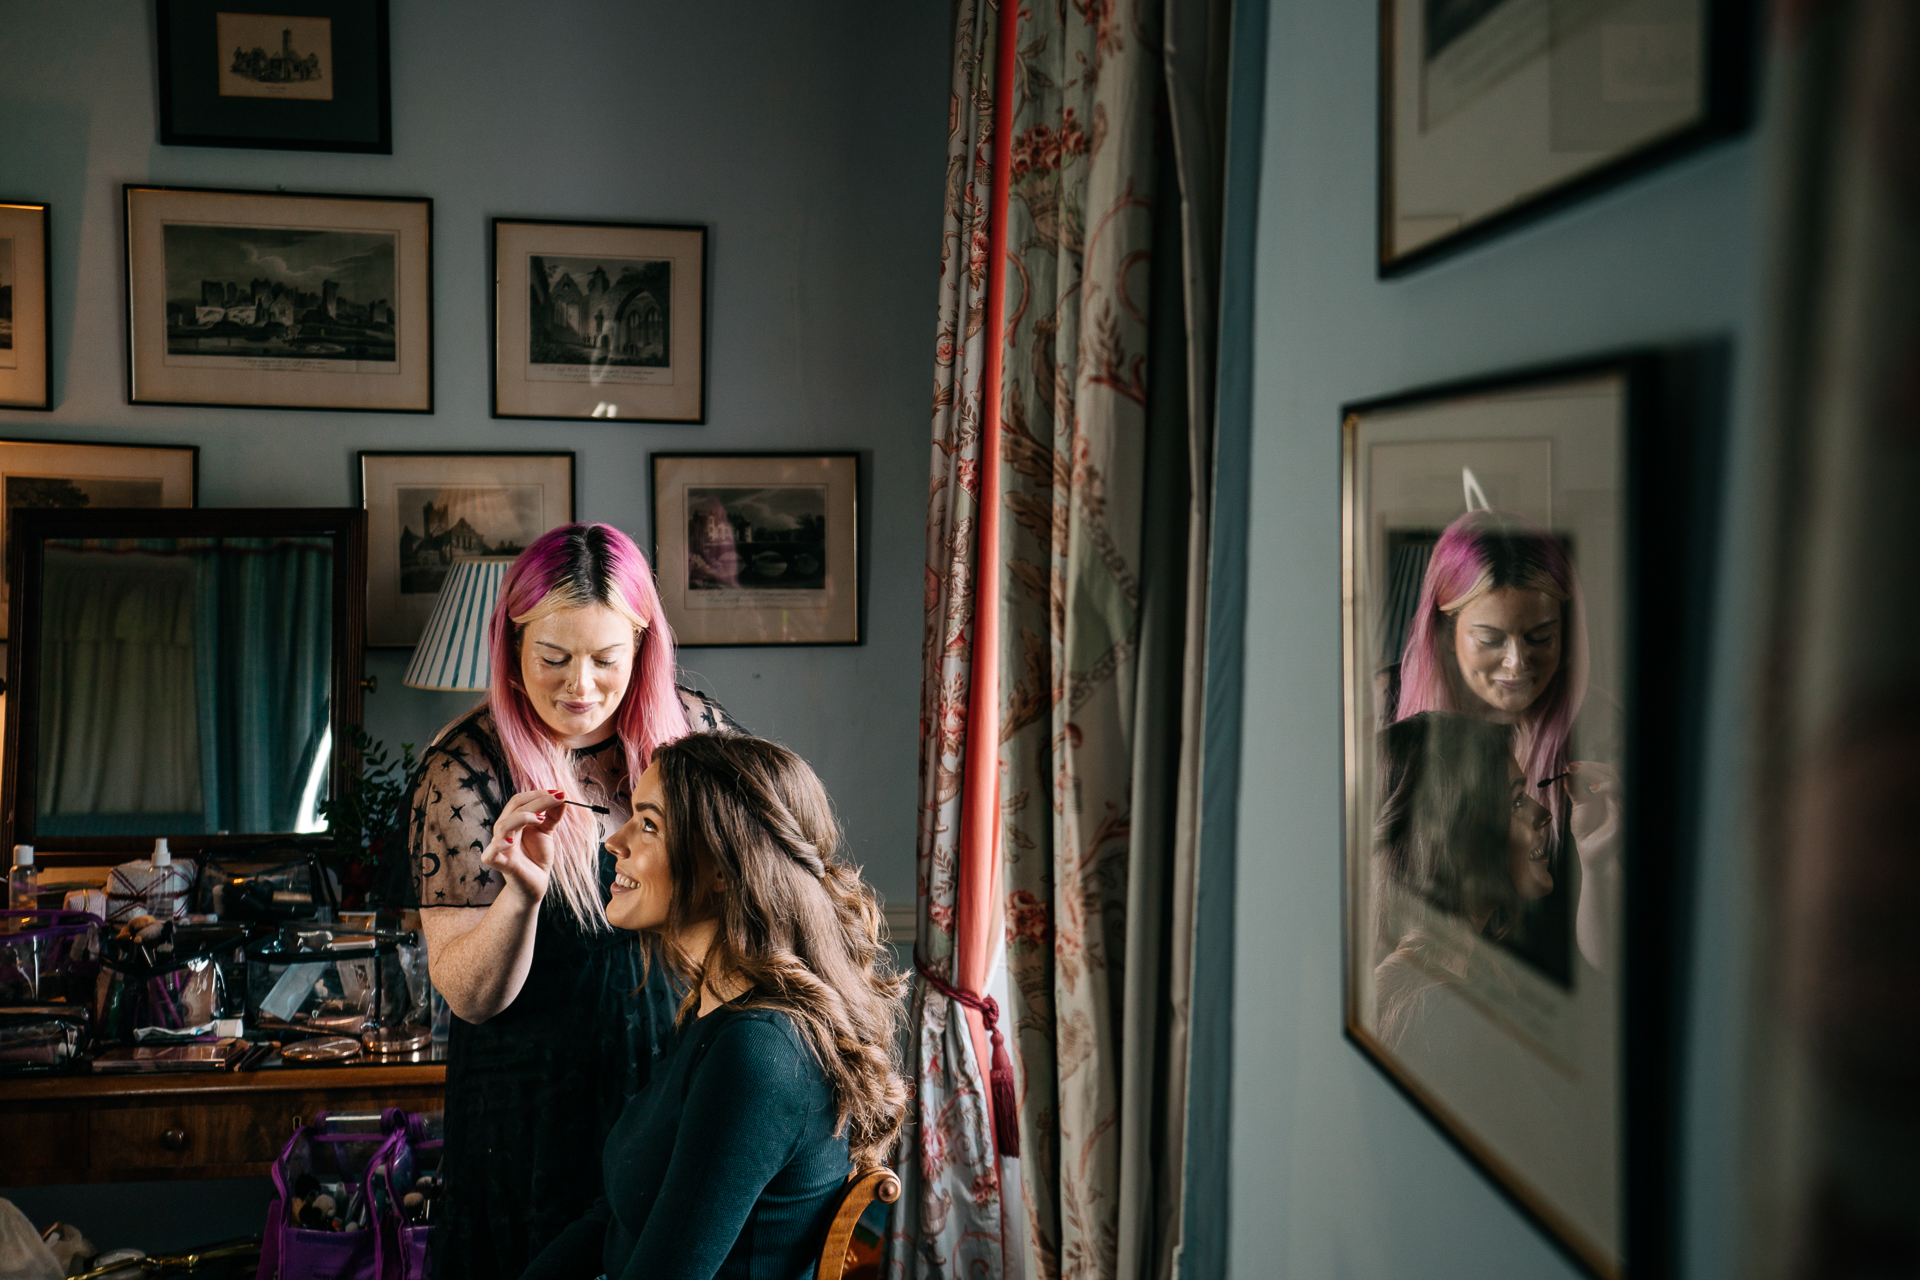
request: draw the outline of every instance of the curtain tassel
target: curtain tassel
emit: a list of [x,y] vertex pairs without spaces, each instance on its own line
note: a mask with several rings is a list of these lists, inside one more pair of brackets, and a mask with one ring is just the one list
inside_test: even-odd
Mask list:
[[989,1070],[989,1091],[996,1146],[1002,1157],[1018,1158],[1020,1154],[1017,1102],[1010,1059],[997,1023],[999,1011],[996,1001],[991,997],[978,995],[953,987],[916,961],[915,968],[927,983],[944,996],[980,1013],[991,1042],[991,1060]]

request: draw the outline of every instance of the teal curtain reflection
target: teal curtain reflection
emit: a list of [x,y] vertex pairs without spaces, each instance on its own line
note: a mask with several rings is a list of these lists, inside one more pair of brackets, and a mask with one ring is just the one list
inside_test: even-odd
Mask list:
[[196,682],[198,686],[202,781],[208,830],[239,832],[286,832],[294,829],[304,788],[321,748],[330,713],[333,558],[331,541],[320,538],[234,538],[204,540],[209,545],[192,550],[196,573]]

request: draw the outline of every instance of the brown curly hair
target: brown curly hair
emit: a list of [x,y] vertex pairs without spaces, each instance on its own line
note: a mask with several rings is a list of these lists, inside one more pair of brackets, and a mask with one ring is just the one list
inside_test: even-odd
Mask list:
[[[692,986],[678,1013],[681,1023],[696,1009],[708,972],[732,975],[751,985],[737,1007],[777,1009],[788,1015],[824,1071],[836,1102],[837,1132],[845,1132],[857,1167],[883,1163],[902,1123],[907,1094],[898,1060],[906,984],[881,941],[883,917],[872,891],[840,853],[840,830],[824,787],[801,757],[776,743],[738,733],[710,732],[691,734],[659,749],[654,757],[665,802],[665,845],[673,889],[662,937],[673,938],[694,922],[717,917],[716,940],[700,965],[670,946],[664,948],[667,966]],[[717,873],[724,891],[708,891]]]

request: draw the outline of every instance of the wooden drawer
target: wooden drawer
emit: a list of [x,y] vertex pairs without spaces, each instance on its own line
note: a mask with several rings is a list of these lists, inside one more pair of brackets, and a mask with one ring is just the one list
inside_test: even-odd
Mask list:
[[95,1109],[88,1139],[88,1165],[98,1174],[136,1177],[146,1171],[257,1164],[273,1160],[292,1129],[284,1109],[275,1099]]
[[87,1168],[89,1112],[72,1106],[40,1110],[8,1110],[0,1115],[0,1167],[4,1167],[14,1181],[25,1183],[57,1183],[82,1181]]
[[439,1108],[440,1090],[386,1090],[374,1091],[243,1093],[210,1098],[146,1099],[136,1105],[97,1104],[92,1116],[88,1145],[88,1163],[92,1180],[142,1179],[167,1176],[173,1171],[193,1171],[202,1176],[241,1176],[265,1173],[298,1127],[317,1112],[371,1112],[390,1105],[413,1111]]
[[86,1078],[0,1081],[0,1186],[263,1176],[298,1126],[320,1111],[366,1113],[393,1106],[412,1112],[442,1107],[444,1070],[437,1065],[407,1068],[381,1066],[180,1077]]

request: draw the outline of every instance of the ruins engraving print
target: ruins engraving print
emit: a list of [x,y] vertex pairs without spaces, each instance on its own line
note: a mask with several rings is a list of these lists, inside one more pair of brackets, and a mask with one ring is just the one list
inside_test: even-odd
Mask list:
[[334,98],[331,23],[329,18],[220,12],[216,17],[219,96],[330,101]]
[[670,335],[672,262],[663,260],[531,255],[528,262],[529,293],[527,378],[538,381],[672,384],[674,376]]
[[13,326],[13,287],[14,283],[13,250],[13,241],[11,237],[0,237],[0,368],[15,368],[17,363],[14,351]]
[[399,559],[399,590],[402,595],[435,595],[444,583],[451,565],[459,559],[518,555],[550,525],[545,518],[542,485],[522,485],[403,487],[396,490],[400,531],[397,547]]
[[164,226],[167,364],[211,360],[238,362],[241,367],[363,373],[396,371],[397,235],[387,232],[232,226],[169,223]]

